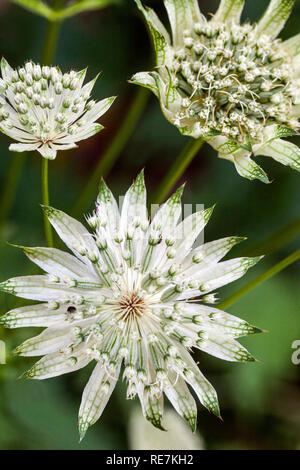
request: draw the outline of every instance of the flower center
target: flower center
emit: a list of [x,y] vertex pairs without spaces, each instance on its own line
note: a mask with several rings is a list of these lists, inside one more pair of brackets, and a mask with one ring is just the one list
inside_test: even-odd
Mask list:
[[146,301],[135,292],[131,292],[122,296],[118,303],[119,308],[122,315],[122,320],[134,320],[141,317],[145,314],[146,310]]
[[290,109],[295,100],[295,87],[293,83],[293,71],[289,62],[289,58],[280,45],[280,41],[272,42],[269,37],[257,35],[255,29],[247,25],[241,26],[235,25],[228,29],[223,25],[203,25],[195,24],[194,31],[184,31],[184,47],[175,52],[173,67],[173,83],[183,98],[181,110],[176,117],[176,122],[182,127],[189,126],[191,122],[197,123],[200,135],[208,134],[213,131],[244,144],[249,138],[254,142],[259,140],[266,123],[283,123],[290,127],[295,127],[295,122],[289,122]]

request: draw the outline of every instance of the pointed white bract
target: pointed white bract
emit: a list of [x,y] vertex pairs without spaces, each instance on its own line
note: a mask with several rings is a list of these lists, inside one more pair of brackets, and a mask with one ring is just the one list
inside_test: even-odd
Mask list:
[[9,150],[17,152],[32,151],[37,150],[44,158],[51,159],[55,158],[58,150],[66,150],[77,147],[76,142],[83,140],[101,131],[103,127],[96,122],[111,106],[116,97],[112,97],[96,102],[90,98],[96,79],[83,85],[86,70],[78,72],[73,71],[63,74],[58,67],[41,66],[30,61],[18,69],[12,69],[6,60],[2,57],[1,64],[2,79],[0,79],[0,130],[19,143],[10,144]]
[[280,138],[298,134],[300,111],[300,35],[284,42],[276,38],[291,13],[294,0],[272,0],[258,25],[239,24],[245,0],[221,0],[218,11],[209,21],[200,13],[197,0],[164,0],[171,27],[171,38],[153,11],[140,0],[135,0],[146,20],[152,34],[157,60],[157,71],[136,73],[130,81],[149,89],[158,97],[164,116],[180,130],[182,134],[208,141],[218,152],[218,156],[233,162],[239,174],[244,177],[269,182],[267,175],[250,157],[261,155],[270,156],[281,163],[300,171],[300,152],[297,146],[288,142],[280,141],[284,157],[279,158],[276,148]]
[[214,290],[241,277],[260,258],[238,258],[226,261],[221,261],[233,246],[242,241],[242,237],[230,237],[192,247],[211,216],[212,209],[197,212],[180,223],[182,187],[177,190],[149,221],[146,205],[146,190],[142,172],[125,195],[121,212],[109,188],[102,181],[94,213],[86,218],[94,233],[90,234],[82,224],[60,211],[49,207],[44,208],[51,223],[73,255],[53,248],[35,248],[21,247],[29,258],[44,270],[46,274],[12,278],[0,284],[0,289],[26,299],[32,299],[41,303],[14,309],[0,318],[0,323],[8,328],[29,327],[47,327],[43,332],[20,345],[15,352],[25,356],[44,356],[23,376],[38,379],[49,378],[77,370],[95,360],[96,366],[84,391],[79,414],[79,430],[82,439],[87,429],[101,416],[121,372],[127,383],[127,398],[139,397],[145,418],[162,430],[163,396],[167,397],[176,410],[195,431],[197,419],[197,406],[189,388],[194,390],[200,402],[214,414],[220,416],[217,396],[213,387],[200,371],[190,353],[193,347],[227,361],[252,361],[253,357],[237,342],[237,338],[261,331],[243,320],[208,305],[215,302]]

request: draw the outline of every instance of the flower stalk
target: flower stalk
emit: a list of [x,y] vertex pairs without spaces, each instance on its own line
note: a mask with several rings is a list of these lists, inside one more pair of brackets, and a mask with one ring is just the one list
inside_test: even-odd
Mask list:
[[299,235],[300,231],[300,217],[298,217],[261,241],[256,244],[251,248],[246,251],[249,256],[256,256],[261,254],[268,255],[272,253],[277,251],[286,245]]
[[[42,197],[43,205],[45,206],[49,206],[50,202],[49,197],[49,185],[48,180],[49,182],[48,173],[48,159],[42,159],[42,173],[41,171],[42,179]],[[44,225],[46,240],[48,247],[52,247],[53,245],[53,236],[51,226],[47,217],[44,216]]]
[[[44,44],[41,61],[43,65],[50,65],[54,57],[61,25],[62,21],[59,19],[55,21],[48,21],[47,26]],[[54,5],[58,8],[62,4],[62,0],[55,0]]]
[[186,145],[182,151],[178,156],[162,181],[155,192],[153,198],[153,204],[161,204],[164,199],[170,192],[199,151],[204,143],[203,139],[200,138],[195,140],[191,139]]
[[[56,48],[60,31],[62,20],[58,19],[57,21],[47,21],[47,26],[43,50],[42,55],[42,61],[41,59],[43,65],[50,65],[55,55]],[[42,168],[41,172],[42,180],[42,200],[44,205],[49,205],[50,203],[49,193],[48,172],[48,160],[44,158],[42,160]],[[47,217],[43,213],[44,227],[47,246],[52,248],[53,244],[53,235],[51,225]],[[63,3],[63,0],[54,0],[53,5],[55,10],[60,8]]]
[[271,278],[292,264],[300,259],[300,248],[296,251],[263,273],[258,276],[236,292],[229,297],[217,306],[221,309],[226,309],[229,307],[245,295],[256,287],[260,285],[267,280]]

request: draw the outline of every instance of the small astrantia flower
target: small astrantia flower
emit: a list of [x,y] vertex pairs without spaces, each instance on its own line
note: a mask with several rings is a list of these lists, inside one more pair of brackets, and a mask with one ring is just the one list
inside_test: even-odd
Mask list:
[[300,151],[297,146],[281,139],[298,133],[300,110],[300,34],[286,41],[276,39],[290,14],[294,0],[272,0],[260,21],[254,25],[239,23],[245,0],[222,0],[216,14],[208,21],[200,12],[197,0],[164,0],[171,26],[171,37],[154,12],[149,8],[143,6],[140,0],[135,0],[145,17],[151,31],[156,51],[157,71],[134,74],[132,82],[150,89],[158,98],[165,117],[180,130],[183,134],[208,141],[218,152],[219,157],[227,159],[234,163],[239,174],[249,179],[257,178],[267,183],[268,178],[265,172],[251,159],[251,155],[264,155],[300,171]]
[[66,150],[77,147],[76,142],[87,138],[102,130],[103,126],[95,121],[107,111],[116,97],[107,98],[98,102],[89,99],[97,77],[83,86],[86,70],[78,72],[73,71],[63,74],[58,67],[41,66],[30,61],[20,68],[15,70],[11,68],[7,61],[2,57],[1,64],[2,79],[0,79],[0,130],[7,135],[20,143],[10,145],[9,150],[19,152],[36,150],[44,157],[48,159],[54,159],[58,150]]
[[40,335],[26,341],[16,349],[16,353],[25,356],[44,355],[24,376],[37,379],[45,379],[81,369],[93,360],[97,363],[83,393],[79,414],[79,429],[82,438],[90,425],[96,422],[102,413],[115,386],[123,365],[123,377],[127,383],[127,398],[138,396],[145,417],[155,426],[162,429],[163,393],[167,396],[177,412],[187,420],[194,431],[196,426],[197,406],[187,385],[193,389],[203,405],[216,415],[220,416],[216,391],[200,371],[190,353],[193,347],[227,361],[254,361],[253,357],[235,338],[261,331],[238,318],[208,305],[216,300],[212,291],[241,277],[260,258],[239,258],[219,262],[233,246],[244,239],[239,237],[225,238],[193,247],[195,240],[210,218],[212,208],[195,213],[178,223],[181,213],[181,188],[162,205],[150,222],[147,215],[144,178],[141,172],[124,197],[121,213],[109,188],[102,181],[95,212],[86,219],[95,233],[89,233],[82,224],[60,211],[49,207],[44,207],[50,222],[73,255],[53,248],[34,248],[22,247],[27,256],[44,270],[47,274],[12,278],[0,284],[1,290],[25,298],[42,302],[12,310],[1,318],[1,324],[9,328],[26,327],[47,327]]

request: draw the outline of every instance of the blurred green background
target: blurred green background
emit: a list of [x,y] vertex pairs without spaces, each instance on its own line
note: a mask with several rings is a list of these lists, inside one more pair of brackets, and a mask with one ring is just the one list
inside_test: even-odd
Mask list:
[[[207,449],[300,449],[300,367],[291,363],[292,342],[300,338],[300,305],[299,290],[300,266],[299,262],[253,291],[227,310],[270,332],[241,340],[261,362],[247,364],[227,363],[203,354],[197,354],[201,369],[218,390],[224,423],[199,406],[198,430]],[[50,193],[53,206],[69,212],[76,197],[83,188],[104,151],[108,147],[127,112],[137,89],[126,82],[133,73],[151,68],[152,51],[146,29],[133,0],[119,0],[104,9],[78,15],[64,22],[59,39],[55,62],[64,70],[88,68],[88,79],[102,71],[93,94],[98,99],[117,94],[118,98],[101,122],[106,128],[96,136],[80,143],[78,150],[61,153],[50,165]],[[77,415],[81,394],[90,372],[90,368],[66,376],[43,381],[17,380],[18,376],[33,363],[34,358],[13,358],[11,352],[20,342],[38,333],[37,329],[6,330],[0,329],[0,339],[5,338],[7,349],[7,365],[0,365],[0,449],[128,449],[127,423],[133,404],[124,400],[124,385],[120,382],[100,420],[88,432],[83,442],[78,444]],[[205,234],[206,241],[230,235],[247,235],[248,241],[233,250],[231,255],[247,254],[247,249],[289,221],[299,216],[299,195],[300,175],[262,156],[261,163],[274,182],[269,186],[240,178],[231,163],[216,158],[216,153],[206,144],[180,180],[187,182],[183,203],[202,203],[206,206],[218,203]],[[152,192],[188,140],[163,118],[157,99],[151,97],[136,129],[106,181],[117,194],[123,194],[139,170],[144,166],[148,191]],[[20,251],[8,246],[6,242],[37,246],[45,244],[40,206],[41,198],[40,176],[41,158],[32,152],[26,158],[12,213],[1,234],[0,247],[0,280],[36,271]],[[0,0],[0,52],[15,68],[28,59],[40,60],[46,26],[45,20],[5,0]],[[299,247],[299,237],[278,252],[267,257],[243,279],[221,290],[218,295],[223,299],[255,276]],[[11,156],[8,150],[9,138],[0,134],[0,192],[4,185]],[[268,0],[247,0],[243,18],[255,21],[268,5]],[[299,32],[300,6],[299,0],[281,37],[286,38]],[[16,305],[16,298],[0,294],[0,315]],[[215,0],[199,0],[204,13],[214,12],[219,2]],[[161,0],[148,0],[147,4],[155,7],[162,17],[166,19]]]

